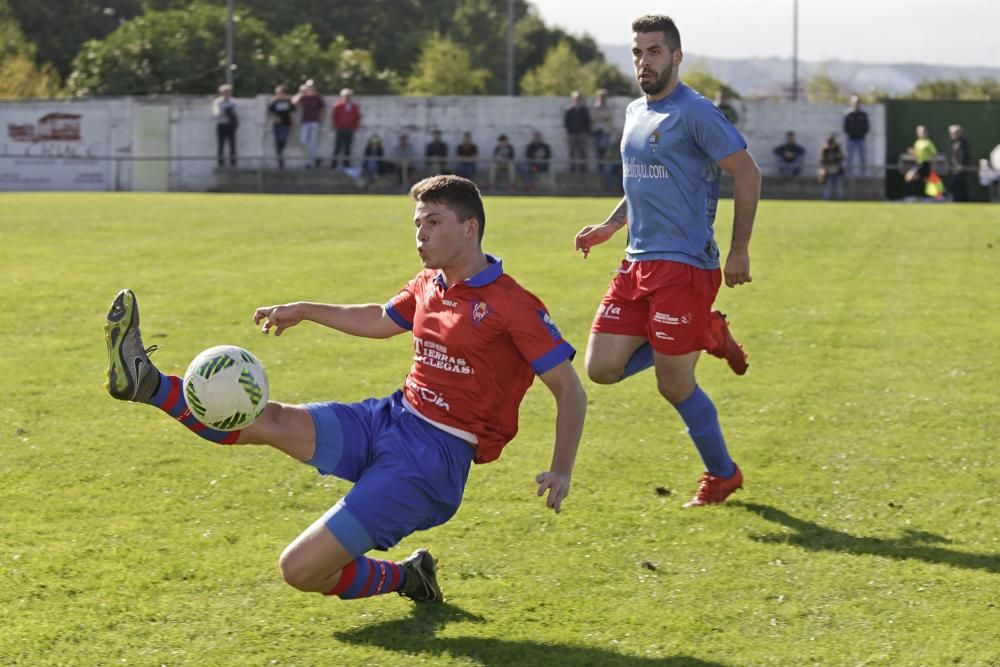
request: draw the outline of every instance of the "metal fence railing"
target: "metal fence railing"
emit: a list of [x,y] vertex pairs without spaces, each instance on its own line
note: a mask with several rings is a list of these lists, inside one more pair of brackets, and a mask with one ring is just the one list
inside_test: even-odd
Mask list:
[[[269,192],[273,191],[398,192],[422,177],[439,173],[453,173],[469,177],[487,191],[513,191],[529,194],[621,194],[622,164],[617,160],[573,160],[557,158],[534,161],[518,158],[511,162],[482,159],[467,161],[418,157],[400,159],[394,156],[352,156],[349,163],[324,158],[317,164],[298,154],[281,159],[276,155],[235,155],[235,166],[226,152],[221,162],[218,154],[140,156],[126,155],[42,155],[0,153],[0,190],[16,190],[17,170],[54,167],[78,168],[106,165],[109,170],[107,190],[131,190],[137,173],[144,172],[135,165],[164,165],[153,177],[159,177],[165,190],[210,190],[231,188],[243,191]],[[847,184],[865,180],[874,187],[878,181],[904,174],[917,165],[911,156],[903,153],[894,164],[867,164],[864,177],[855,163],[853,172],[844,171],[843,179]],[[760,162],[766,181],[817,181],[822,165],[815,161],[804,161],[796,165],[796,173],[781,174],[778,160],[768,156]],[[958,171],[950,167],[944,156],[937,156],[933,162],[934,171],[943,176],[954,176]],[[979,167],[969,166],[960,171],[968,174],[979,174]],[[970,178],[970,187],[979,182]],[[805,182],[801,182],[801,188],[811,187]]]

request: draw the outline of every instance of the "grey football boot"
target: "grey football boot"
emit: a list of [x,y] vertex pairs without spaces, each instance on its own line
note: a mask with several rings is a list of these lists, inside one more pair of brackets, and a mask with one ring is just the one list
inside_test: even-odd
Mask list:
[[436,579],[436,561],[427,549],[418,549],[410,556],[399,563],[406,575],[403,585],[397,592],[402,596],[416,602],[439,602],[443,600],[443,596]]
[[104,329],[109,361],[106,376],[105,388],[115,399],[147,403],[151,400],[159,384],[159,372],[151,363],[148,356],[157,347],[144,348],[139,331],[139,312],[135,295],[131,290],[125,289],[118,293],[110,307]]

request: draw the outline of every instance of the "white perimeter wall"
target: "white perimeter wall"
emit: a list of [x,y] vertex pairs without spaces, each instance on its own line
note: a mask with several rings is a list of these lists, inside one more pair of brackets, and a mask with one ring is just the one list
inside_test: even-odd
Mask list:
[[[54,178],[51,187],[18,188],[16,173],[32,163],[23,156],[53,155],[50,169],[65,169],[78,154],[99,158],[121,158],[108,164],[106,181],[93,183],[91,189],[130,190],[133,184],[133,169],[140,187],[149,180],[139,176],[152,158],[170,159],[167,186],[170,190],[205,191],[215,186],[215,126],[209,97],[95,99],[82,102],[0,102],[0,153],[22,157],[0,157],[0,189],[70,189]],[[550,97],[436,97],[358,96],[362,112],[362,128],[355,137],[353,155],[360,156],[368,135],[378,132],[390,158],[400,132],[406,131],[420,156],[433,128],[441,129],[452,154],[464,131],[471,131],[484,160],[490,156],[499,134],[508,134],[520,157],[534,130],[541,131],[552,147],[555,160],[566,160],[568,151],[562,121],[567,99]],[[844,106],[811,104],[804,102],[737,102],[740,129],[765,173],[774,173],[772,149],[783,141],[786,130],[794,130],[810,164],[817,162],[820,145],[829,133],[841,134]],[[237,99],[240,124],[236,137],[240,168],[275,167],[271,122],[266,113],[267,97]],[[84,126],[98,139],[74,143],[41,140],[33,144],[13,141],[8,127],[53,113],[74,113],[106,123],[106,131],[95,132],[90,124]],[[152,155],[150,151],[165,144],[161,141],[142,142],[133,132],[133,114],[137,105],[167,107],[162,117],[169,120],[169,155]],[[873,126],[868,141],[868,165],[885,165],[885,107],[875,105],[866,108]],[[328,168],[334,142],[328,114],[336,97],[328,97],[320,145],[323,168]],[[286,153],[290,168],[302,168],[304,151],[298,141],[297,125],[293,127]],[[622,119],[630,98],[611,98],[615,118]],[[145,160],[145,165],[128,160],[133,157]],[[35,173],[45,164],[32,166]]]

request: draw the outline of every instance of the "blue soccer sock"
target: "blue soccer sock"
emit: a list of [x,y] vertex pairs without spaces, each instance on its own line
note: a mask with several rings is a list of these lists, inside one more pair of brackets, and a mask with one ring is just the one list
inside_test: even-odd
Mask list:
[[342,569],[340,578],[336,586],[326,595],[335,595],[343,599],[354,599],[389,593],[398,590],[405,580],[405,573],[399,565],[391,561],[371,559],[361,555]]
[[168,376],[161,373],[158,388],[149,402],[176,419],[193,432],[202,438],[218,444],[234,444],[241,431],[220,431],[207,427],[196,419],[188,407],[183,395],[183,383],[182,378],[175,376]]
[[654,362],[653,350],[648,341],[640,346],[633,354],[627,362],[624,369],[622,380],[653,366]]
[[688,427],[689,434],[699,452],[707,471],[714,476],[728,478],[735,474],[735,465],[729,455],[718,419],[717,410],[709,397],[696,385],[693,393],[685,400],[674,406]]

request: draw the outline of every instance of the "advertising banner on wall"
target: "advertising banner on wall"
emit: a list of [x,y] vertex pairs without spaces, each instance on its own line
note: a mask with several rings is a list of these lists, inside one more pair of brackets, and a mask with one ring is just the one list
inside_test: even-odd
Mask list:
[[108,110],[56,104],[52,105],[19,105],[0,108],[0,191],[94,190],[99,191],[112,189],[112,168]]

